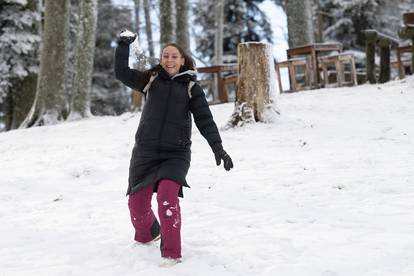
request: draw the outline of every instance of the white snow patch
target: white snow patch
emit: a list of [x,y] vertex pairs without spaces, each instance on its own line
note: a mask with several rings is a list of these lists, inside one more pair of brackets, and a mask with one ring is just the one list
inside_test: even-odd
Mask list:
[[[197,129],[193,128],[192,161],[187,180],[192,188],[184,191],[185,197],[181,201],[183,263],[160,272],[158,265],[161,259],[159,249],[155,244],[150,246],[135,245],[126,194],[129,163],[140,114],[126,114],[116,117],[100,117],[48,126],[0,133],[0,221],[0,268],[0,275],[144,275],[149,273],[162,276],[183,275],[207,276],[250,275],[271,276],[275,275],[304,276],[339,275],[414,276],[414,144],[414,77],[379,85],[368,85],[346,88],[317,90],[279,95],[279,103],[282,113],[275,124],[252,124],[221,132],[224,148],[233,159],[234,169],[228,172],[216,164],[210,148]],[[220,128],[226,123],[234,109],[233,103],[211,106],[214,118]],[[157,206],[154,196],[152,206]]]
[[136,34],[128,30],[123,31],[125,32],[120,33],[120,36],[123,37],[132,37],[136,36]]

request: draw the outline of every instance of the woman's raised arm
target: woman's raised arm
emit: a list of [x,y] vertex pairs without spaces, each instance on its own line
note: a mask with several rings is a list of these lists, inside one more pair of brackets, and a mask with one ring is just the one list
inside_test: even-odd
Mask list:
[[116,49],[115,54],[115,77],[119,80],[124,84],[132,89],[140,91],[144,88],[148,77],[146,73],[133,69],[129,68],[128,62],[129,58],[129,44],[124,42],[120,41]]

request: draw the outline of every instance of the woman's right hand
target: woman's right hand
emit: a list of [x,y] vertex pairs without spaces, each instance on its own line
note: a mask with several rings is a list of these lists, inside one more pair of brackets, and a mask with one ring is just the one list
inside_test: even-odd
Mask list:
[[121,43],[123,43],[129,45],[135,40],[137,35],[136,34],[126,30],[122,30],[124,31],[121,31],[118,37],[118,44]]

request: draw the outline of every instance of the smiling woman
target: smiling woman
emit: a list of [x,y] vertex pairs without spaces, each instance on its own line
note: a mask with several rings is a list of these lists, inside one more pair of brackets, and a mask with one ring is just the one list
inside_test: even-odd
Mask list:
[[184,58],[179,51],[178,48],[171,45],[164,48],[162,54],[160,63],[164,70],[168,72],[170,76],[175,76],[180,70],[181,66],[185,65],[184,64]]
[[[178,263],[181,257],[181,217],[179,201],[178,197],[183,195],[182,187],[190,187],[186,181],[186,176],[190,166],[191,154],[191,130],[192,126],[191,113],[198,128],[209,144],[215,156],[216,164],[220,166],[222,159],[226,170],[233,168],[232,158],[224,151],[220,135],[206,100],[204,92],[196,82],[196,75],[194,61],[179,45],[172,43],[168,44],[163,48],[159,64],[149,70],[142,72],[128,67],[129,46],[135,39],[137,35],[129,36],[121,34],[118,40],[118,45],[115,55],[115,77],[131,88],[143,92],[146,97],[146,101],[135,137],[135,142],[129,167],[128,203],[132,223],[135,229],[135,241],[142,243],[153,242],[161,237],[161,251],[162,257],[172,259]],[[151,207],[151,199],[153,192],[157,192],[158,212],[160,223],[155,217]]]

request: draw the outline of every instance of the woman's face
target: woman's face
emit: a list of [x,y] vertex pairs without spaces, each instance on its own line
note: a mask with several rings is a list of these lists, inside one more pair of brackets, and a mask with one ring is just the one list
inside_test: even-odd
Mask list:
[[175,75],[179,72],[181,66],[184,65],[184,57],[182,57],[178,49],[172,46],[167,46],[163,51],[161,57],[160,65],[168,72],[171,77]]

